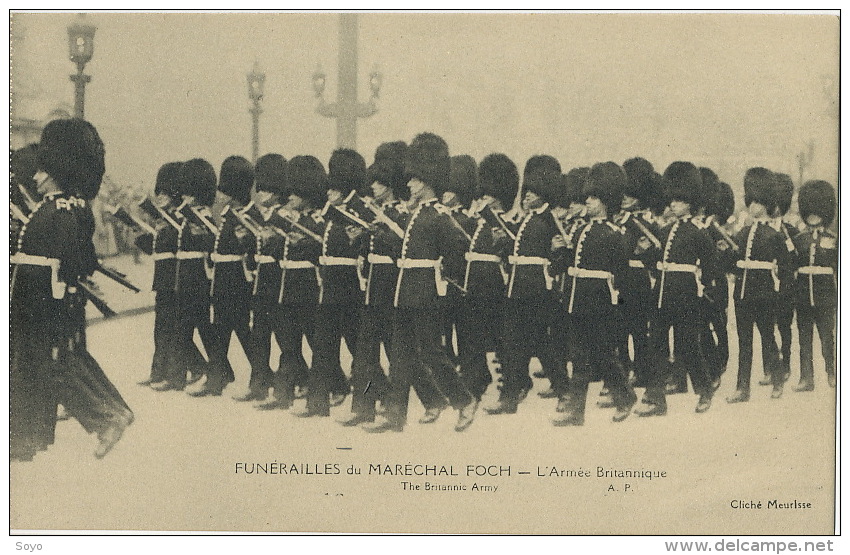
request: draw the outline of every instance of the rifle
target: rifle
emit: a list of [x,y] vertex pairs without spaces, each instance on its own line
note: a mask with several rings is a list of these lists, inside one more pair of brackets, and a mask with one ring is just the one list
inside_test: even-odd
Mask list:
[[158,206],[147,197],[145,200],[138,204],[138,207],[153,218],[157,220],[163,219],[176,229],[180,230],[180,225],[175,220],[166,210],[161,208]]
[[477,213],[477,214],[484,219],[488,226],[492,228],[498,228],[503,230],[512,240],[516,240],[516,235],[508,227],[504,220],[487,205],[481,208]]
[[97,294],[93,286],[88,283],[80,280],[77,285],[83,293],[102,314],[103,314],[104,318],[111,318],[117,314],[114,310],[110,308],[106,302]]
[[156,231],[146,223],[140,219],[136,218],[126,211],[123,207],[106,204],[105,207],[113,216],[124,224],[131,228],[148,234],[155,235]]
[[354,222],[362,226],[364,222],[367,228],[371,225],[378,223],[383,223],[394,233],[400,238],[404,238],[404,230],[381,209],[369,199],[358,196],[353,192],[346,198],[343,210],[346,215],[351,215],[359,220]]
[[251,233],[256,237],[260,236],[263,227],[255,221],[247,212],[253,206],[250,204],[242,210],[231,210],[232,213],[240,223],[242,225]]
[[135,293],[141,292],[139,288],[126,279],[126,275],[112,268],[104,266],[99,262],[95,270],[103,275],[116,282]]
[[25,215],[22,209],[18,206],[12,202],[10,202],[10,212],[13,217],[17,219],[21,222],[26,225],[29,221],[29,217]]
[[638,217],[632,213],[631,216],[625,222],[632,221],[644,236],[646,236],[655,247],[657,249],[662,249],[662,243],[644,224],[640,222]]
[[717,221],[716,219],[712,219],[711,224],[721,235],[723,239],[727,242],[734,251],[740,252],[740,248],[730,235],[726,231]]
[[274,212],[268,223],[273,227],[275,231],[282,235],[294,231],[300,233],[321,244],[323,243],[323,238],[319,235],[291,218],[283,209]]
[[214,235],[218,234],[218,229],[196,206],[190,205],[186,202],[185,202],[176,210],[188,220],[203,228],[205,228]]
[[19,183],[18,188],[22,195],[31,213],[37,205],[37,203],[30,195],[27,189],[23,185]]

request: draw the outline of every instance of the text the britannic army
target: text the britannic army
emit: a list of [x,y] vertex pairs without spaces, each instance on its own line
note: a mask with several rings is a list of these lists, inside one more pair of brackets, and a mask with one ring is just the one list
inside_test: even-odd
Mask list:
[[[728,403],[781,397],[790,372],[791,324],[796,310],[801,376],[795,392],[812,391],[816,385],[812,328],[817,325],[828,386],[836,385],[835,342],[837,239],[830,227],[836,211],[835,188],[823,181],[808,181],[798,191],[800,226],[785,223],[795,189],[789,177],[760,167],[750,168],[743,179],[748,217],[736,223],[734,194],[710,169],[679,160],[659,175],[645,158],[600,163],[562,173],[560,163],[548,154],[531,156],[521,173],[505,154],[492,153],[477,163],[468,155],[451,156],[445,140],[424,132],[407,144],[401,141],[380,144],[370,167],[356,150],[334,150],[327,168],[314,156],[266,154],[253,165],[238,155],[225,160],[218,174],[202,159],[164,164],[157,177],[155,198],[142,203],[154,227],[139,234],[138,245],[155,259],[155,352],[147,385],[157,391],[189,389],[192,397],[219,396],[236,377],[228,359],[231,332],[235,332],[251,365],[247,392],[233,398],[265,411],[291,410],[299,418],[327,418],[338,405],[339,424],[375,433],[400,432],[407,426],[411,387],[425,410],[418,424],[431,424],[451,407],[460,433],[482,414],[494,419],[517,413],[532,388],[531,359],[540,361],[541,397],[551,399],[554,426],[583,426],[590,382],[603,381],[598,407],[613,409],[612,421],[666,415],[668,395],[687,393],[689,376],[697,414],[708,411],[730,361],[728,333],[730,294],[738,336],[737,386]],[[753,328],[761,335],[763,371],[752,377]],[[478,410],[483,396],[497,377],[499,395]],[[270,363],[272,335],[280,349],[280,360]],[[196,329],[209,356],[205,359],[192,339]],[[762,397],[750,388],[753,378],[767,387]],[[302,353],[305,338],[313,356]],[[352,358],[341,356],[343,341]]]

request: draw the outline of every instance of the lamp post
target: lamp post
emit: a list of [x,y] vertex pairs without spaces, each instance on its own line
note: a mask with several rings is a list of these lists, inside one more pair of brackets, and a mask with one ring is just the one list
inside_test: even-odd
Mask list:
[[84,14],[80,14],[76,21],[67,27],[69,46],[69,59],[77,65],[77,73],[71,75],[70,80],[75,84],[75,98],[74,117],[84,119],[85,92],[85,85],[91,81],[91,76],[84,74],[85,65],[90,61],[93,55],[93,44],[96,27],[86,21]]
[[324,117],[337,118],[337,147],[356,149],[357,129],[357,119],[369,117],[378,111],[376,103],[382,83],[382,76],[375,66],[370,74],[370,99],[365,104],[357,101],[357,72],[358,54],[357,50],[358,32],[358,14],[340,14],[339,25],[339,44],[337,101],[333,103],[326,102],[323,95],[327,77],[319,66],[312,76],[312,83],[315,95],[320,101],[315,111]]
[[259,67],[259,63],[255,61],[251,72],[247,74],[247,81],[249,98],[252,104],[248,111],[252,117],[252,162],[256,163],[259,153],[259,117],[262,112],[260,104],[263,98],[266,74],[261,71]]

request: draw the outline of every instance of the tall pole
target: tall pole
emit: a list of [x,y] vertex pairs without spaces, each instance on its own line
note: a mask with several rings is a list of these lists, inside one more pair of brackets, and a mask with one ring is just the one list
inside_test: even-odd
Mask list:
[[70,80],[75,84],[75,93],[74,116],[76,118],[84,119],[85,93],[85,85],[91,81],[91,76],[84,74],[84,64],[77,64],[78,70],[77,74],[71,75]]
[[250,110],[252,117],[252,163],[256,163],[259,156],[259,117],[262,110],[257,102]]

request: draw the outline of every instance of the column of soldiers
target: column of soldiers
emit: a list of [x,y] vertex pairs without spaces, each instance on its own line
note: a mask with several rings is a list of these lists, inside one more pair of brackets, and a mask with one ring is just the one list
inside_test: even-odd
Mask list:
[[[146,205],[156,221],[156,232],[138,243],[155,258],[154,288],[157,292],[154,360],[147,384],[157,391],[180,390],[204,378],[190,396],[219,396],[235,376],[226,352],[235,331],[251,367],[248,392],[235,400],[255,403],[258,410],[288,410],[300,397],[307,400],[297,417],[326,417],[351,394],[350,412],[339,423],[377,433],[405,429],[411,386],[424,409],[420,424],[434,423],[449,406],[457,411],[456,431],[464,431],[472,424],[491,381],[491,353],[499,376],[498,398],[482,410],[491,415],[515,414],[533,386],[528,364],[537,357],[548,385],[539,395],[556,400],[553,425],[583,425],[590,381],[604,382],[598,406],[614,408],[613,421],[667,414],[667,395],[688,392],[688,377],[701,414],[709,410],[729,361],[727,305],[732,294],[739,343],[737,387],[728,403],[749,401],[754,324],[761,336],[764,384],[772,387],[771,398],[780,398],[790,373],[790,328],[795,310],[799,329],[801,377],[796,392],[814,389],[812,329],[817,324],[829,385],[835,387],[836,236],[829,229],[835,214],[835,190],[825,181],[809,181],[798,192],[802,231],[782,221],[791,206],[794,188],[788,177],[763,168],[750,168],[744,178],[747,224],[733,232],[734,194],[710,169],[675,161],[660,175],[647,160],[639,158],[572,169],[565,174],[555,157],[537,154],[527,161],[521,178],[516,165],[504,154],[490,154],[477,165],[470,156],[451,156],[447,143],[437,135],[423,132],[408,145],[401,141],[381,144],[370,167],[356,150],[334,150],[327,169],[314,156],[265,155],[253,166],[240,156],[226,159],[218,176],[204,160],[164,164],[157,179],[156,199]],[[272,335],[282,352],[274,368],[270,361]],[[350,370],[343,368],[342,341],[352,358]],[[208,356],[204,359],[193,339],[196,330]]]

